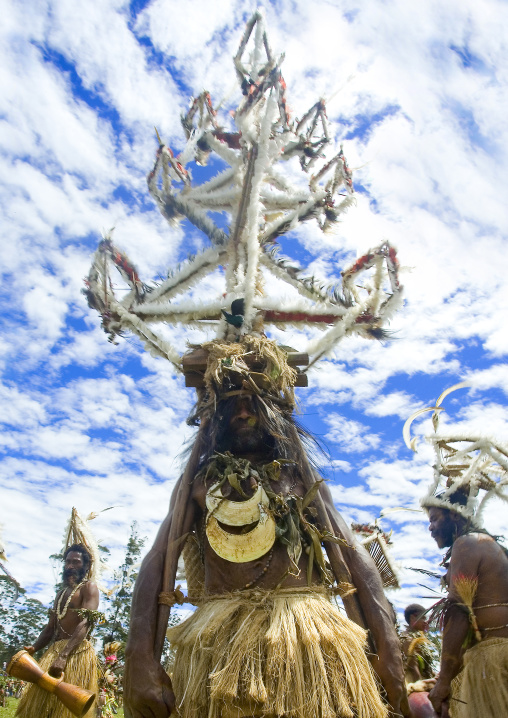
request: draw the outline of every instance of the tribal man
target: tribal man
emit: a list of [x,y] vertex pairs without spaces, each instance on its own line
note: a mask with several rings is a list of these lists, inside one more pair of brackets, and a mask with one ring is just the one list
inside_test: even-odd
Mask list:
[[[343,616],[330,599],[339,592],[347,609],[368,627],[373,663],[395,715],[408,715],[400,653],[390,606],[383,593],[380,576],[365,549],[354,545],[353,535],[335,509],[329,489],[315,474],[301,442],[307,438],[292,417],[293,406],[243,363],[244,382],[239,390],[221,380],[198,404],[200,427],[185,471],[174,490],[168,515],[141,568],[133,596],[130,634],[126,652],[125,692],[126,716],[133,718],[167,718],[173,710],[181,718],[305,717],[322,718],[385,718],[389,713],[381,698],[366,655],[367,631]],[[169,629],[167,636],[176,655],[171,680],[159,664],[158,603],[174,604],[184,597],[174,586],[178,555],[189,542],[198,547],[204,578],[202,591],[191,597],[197,608],[189,619]],[[169,579],[169,591],[161,593],[163,572]],[[278,374],[265,365],[263,379]],[[221,362],[221,370],[236,362]]]
[[[95,693],[97,692],[97,664],[95,652],[87,637],[90,622],[86,616],[86,611],[97,611],[99,603],[99,594],[96,584],[87,578],[90,569],[91,555],[83,544],[73,544],[64,552],[63,587],[57,595],[47,624],[34,644],[25,648],[31,655],[49,645],[48,649],[39,661],[41,668],[57,678],[64,674],[66,682],[81,686]],[[54,695],[32,684],[28,684],[21,698],[16,715],[22,718],[72,718],[72,714]],[[91,718],[95,713],[94,703],[85,716]]]
[[428,514],[430,534],[440,548],[448,548],[441,565],[448,570],[442,580],[448,588],[448,595],[434,606],[430,618],[431,622],[438,619],[443,629],[440,671],[429,698],[439,716],[457,718],[482,718],[508,716],[508,553],[483,526],[483,517],[487,503],[496,498],[508,502],[508,448],[505,442],[480,433],[465,431],[462,425],[440,427],[444,399],[454,392],[472,385],[465,381],[445,389],[431,407],[417,410],[405,423],[403,433],[406,446],[416,452],[417,437],[411,439],[410,425],[419,416],[431,411],[433,432],[426,435],[427,442],[433,446],[432,481],[420,504]]
[[[444,625],[441,666],[437,682],[430,694],[430,699],[438,715],[456,718],[478,718],[508,716],[508,554],[487,531],[476,528],[464,513],[467,497],[457,491],[447,502],[456,503],[457,511],[432,505],[428,507],[429,529],[439,548],[449,548],[443,563],[447,570],[448,597],[445,602]],[[462,668],[462,673],[454,680]]]
[[[418,604],[409,604],[403,613],[408,627],[401,635],[401,646],[403,657],[405,661],[405,672],[406,684],[410,685],[424,681],[426,683],[425,690],[430,690],[430,686],[434,684],[434,662],[436,651],[432,643],[426,635],[429,629],[429,624],[425,617],[426,609]],[[427,685],[427,681],[433,682]]]

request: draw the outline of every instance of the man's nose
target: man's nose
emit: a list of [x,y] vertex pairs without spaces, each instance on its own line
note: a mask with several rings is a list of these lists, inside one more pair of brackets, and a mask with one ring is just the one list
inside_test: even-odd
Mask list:
[[237,415],[239,419],[240,418],[243,419],[247,419],[251,417],[253,415],[251,411],[245,406],[241,407]]

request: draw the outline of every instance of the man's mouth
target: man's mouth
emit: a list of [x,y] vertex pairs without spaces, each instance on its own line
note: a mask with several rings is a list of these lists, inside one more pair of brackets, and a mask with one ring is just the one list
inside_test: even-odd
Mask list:
[[248,422],[244,422],[246,423],[237,424],[233,427],[234,429],[237,433],[246,432],[250,432],[256,429],[256,424],[249,424]]

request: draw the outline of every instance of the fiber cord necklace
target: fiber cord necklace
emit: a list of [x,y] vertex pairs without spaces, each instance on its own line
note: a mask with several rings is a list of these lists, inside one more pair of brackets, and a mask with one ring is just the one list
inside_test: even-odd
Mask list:
[[61,611],[61,605],[63,597],[65,594],[66,589],[63,589],[58,599],[56,609],[56,617],[58,621],[64,618],[66,615],[71,601],[76,592],[88,581],[84,580],[76,585],[69,595],[65,604],[63,611]]

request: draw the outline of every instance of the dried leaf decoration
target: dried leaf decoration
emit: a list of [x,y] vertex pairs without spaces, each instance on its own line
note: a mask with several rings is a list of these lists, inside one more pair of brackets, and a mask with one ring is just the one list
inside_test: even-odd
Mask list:
[[280,480],[282,467],[293,462],[281,459],[254,467],[248,460],[239,458],[228,452],[215,454],[202,473],[204,482],[212,481],[214,485],[214,497],[218,496],[222,487],[227,483],[244,499],[250,498],[246,492],[261,484],[269,500],[268,510],[275,521],[275,539],[286,547],[290,563],[287,574],[296,576],[300,574],[299,563],[304,549],[308,555],[307,582],[311,586],[314,567],[318,571],[323,581],[329,585],[333,585],[334,578],[321,543],[328,542],[347,544],[344,540],[315,525],[316,508],[312,505],[316,498],[323,479],[316,481],[303,498],[291,492],[285,495],[276,490],[276,484]]

